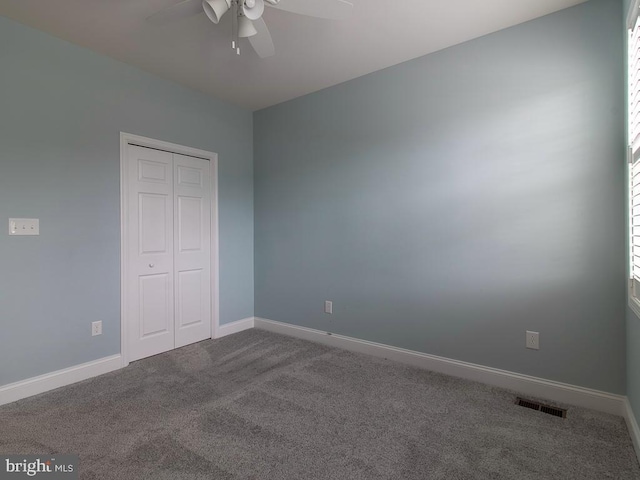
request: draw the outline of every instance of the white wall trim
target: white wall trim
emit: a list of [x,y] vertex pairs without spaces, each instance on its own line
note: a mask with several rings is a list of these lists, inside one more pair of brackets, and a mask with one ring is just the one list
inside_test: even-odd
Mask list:
[[121,359],[123,367],[129,365],[128,350],[128,329],[126,324],[127,314],[127,297],[128,293],[127,278],[128,259],[127,254],[128,225],[127,210],[128,200],[127,148],[129,144],[167,151],[173,153],[202,158],[208,160],[211,166],[211,297],[211,338],[217,338],[217,332],[219,325],[219,236],[218,213],[218,155],[215,153],[132,134],[120,132],[120,187],[121,209]]
[[0,405],[2,405],[45,392],[113,371],[120,369],[122,365],[121,355],[117,354],[112,356],[107,357],[71,367],[13,383],[0,387]]
[[627,17],[626,21],[627,29],[631,29],[634,28],[636,20],[637,19],[640,7],[640,0],[632,0],[629,9],[627,13]]
[[[62,387],[84,380],[120,369],[126,366],[120,354],[111,356],[85,363],[2,386],[0,386],[0,405],[8,404],[15,401]],[[216,329],[216,338],[220,338],[249,329],[254,328],[254,316],[222,325]]]
[[635,315],[638,318],[640,318],[640,302],[634,297],[632,292],[630,291],[631,289],[627,292],[628,301],[628,305],[631,310]]
[[625,408],[625,412],[624,416],[633,444],[636,455],[640,461],[640,429],[637,422],[629,401],[627,397],[625,397],[624,404]]
[[625,396],[613,394],[554,381],[437,356],[344,336],[256,317],[254,323],[256,328],[316,342],[331,346],[384,358],[436,372],[467,379],[541,398],[596,410],[626,417]]
[[249,329],[254,328],[254,317],[251,317],[221,325],[218,327],[215,338],[217,339]]
[[[251,317],[219,326],[216,330],[216,338],[220,338],[252,328],[256,328],[331,346],[387,359],[441,373],[475,381],[554,401],[575,405],[621,416],[625,419],[637,457],[640,459],[640,429],[627,397],[493,368],[399,348],[377,343],[256,317]],[[120,369],[124,365],[120,353],[100,359],[6,385],[0,387],[0,406],[9,403]]]

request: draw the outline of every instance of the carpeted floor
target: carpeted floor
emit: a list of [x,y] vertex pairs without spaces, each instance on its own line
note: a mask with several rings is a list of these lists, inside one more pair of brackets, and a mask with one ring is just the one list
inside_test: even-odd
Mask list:
[[0,407],[0,453],[79,454],[81,479],[215,479],[306,479],[366,480],[387,479],[640,479],[640,471],[623,418],[570,406],[566,420],[514,405],[514,393],[258,330],[249,330],[220,340],[203,342],[131,364],[128,368],[38,396]]

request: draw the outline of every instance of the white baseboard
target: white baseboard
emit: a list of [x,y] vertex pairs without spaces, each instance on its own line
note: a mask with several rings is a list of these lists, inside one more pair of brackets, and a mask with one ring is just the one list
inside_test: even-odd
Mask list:
[[[78,365],[61,370],[20,381],[0,387],[0,406],[25,398],[42,393],[128,366],[123,363],[121,355],[117,354],[112,356]],[[214,338],[221,338],[254,327],[254,316],[219,326]]]
[[316,342],[331,346],[384,358],[436,372],[467,379],[511,390],[543,399],[587,408],[626,417],[626,397],[540,378],[437,356],[344,336],[256,317],[254,322],[256,328]]
[[116,370],[122,368],[122,362],[121,355],[118,354],[97,360],[78,365],[61,370],[20,381],[0,387],[0,406],[9,403],[31,396],[71,384]]
[[221,325],[218,327],[214,337],[216,339],[220,338],[249,329],[254,328],[254,317],[249,317],[244,319]]
[[629,401],[625,396],[624,405],[625,403],[625,412],[624,416],[635,451],[638,458],[640,461],[640,429],[637,422]]
[[[441,357],[307,328],[256,317],[251,317],[219,326],[215,338],[219,338],[253,328],[265,330],[356,352],[383,358],[441,373],[471,380],[558,402],[579,406],[622,416],[626,422],[637,457],[640,459],[640,429],[627,397],[507,371]],[[116,370],[123,367],[121,354],[107,357],[0,387],[0,405],[6,404]]]

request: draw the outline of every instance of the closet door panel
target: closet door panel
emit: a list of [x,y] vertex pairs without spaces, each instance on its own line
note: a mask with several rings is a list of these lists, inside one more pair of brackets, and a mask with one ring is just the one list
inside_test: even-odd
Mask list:
[[173,158],[174,164],[175,224],[174,239],[175,251],[174,260],[176,276],[175,333],[176,347],[182,346],[206,339],[211,337],[211,210],[211,183],[210,162],[206,160],[174,154]]
[[127,319],[129,360],[131,361],[157,354],[174,348],[174,179],[172,154],[152,149],[128,145],[128,203],[127,207],[129,240],[126,247],[128,264],[127,284],[128,312]]

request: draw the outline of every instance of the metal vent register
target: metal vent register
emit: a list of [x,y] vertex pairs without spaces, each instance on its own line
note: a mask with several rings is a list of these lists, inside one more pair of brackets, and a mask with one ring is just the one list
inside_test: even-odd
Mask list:
[[543,404],[530,400],[524,399],[518,396],[515,403],[520,406],[543,412],[544,413],[563,418],[566,418],[567,410],[559,408]]

